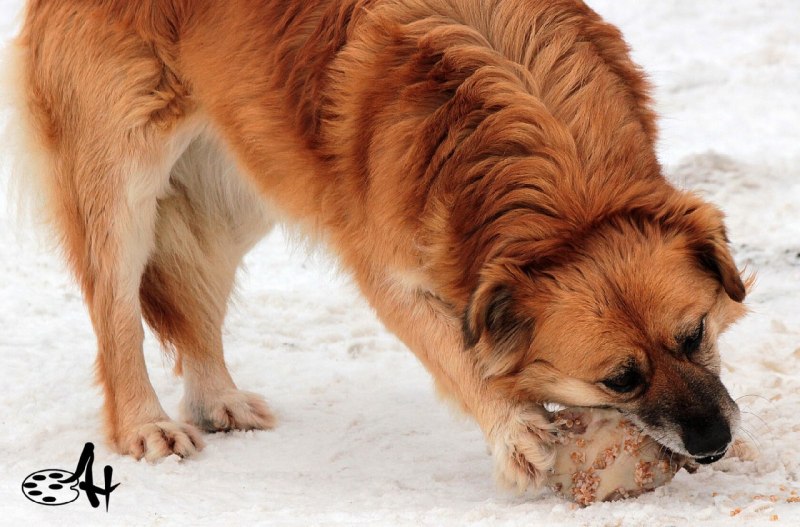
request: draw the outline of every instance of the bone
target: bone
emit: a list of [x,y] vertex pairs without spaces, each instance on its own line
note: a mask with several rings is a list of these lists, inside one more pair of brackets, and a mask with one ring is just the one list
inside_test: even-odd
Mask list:
[[582,506],[586,506],[596,502],[626,499],[641,495],[669,482],[686,463],[687,459],[670,451],[642,432],[619,412],[611,409],[569,408],[553,413],[553,421],[557,428],[556,461],[547,483],[558,494]]

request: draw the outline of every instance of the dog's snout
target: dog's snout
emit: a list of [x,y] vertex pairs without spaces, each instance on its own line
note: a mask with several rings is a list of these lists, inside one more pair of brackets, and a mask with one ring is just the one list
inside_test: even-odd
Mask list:
[[701,366],[687,361],[681,362],[664,360],[660,365],[638,409],[637,417],[647,428],[649,434],[663,437],[659,441],[680,454],[692,457],[698,463],[713,463],[723,456],[732,442],[732,437],[739,424],[739,410],[717,375]]
[[684,445],[689,454],[702,459],[709,463],[717,460],[726,450],[732,439],[730,427],[726,419],[720,413],[709,418],[693,420],[682,425]]

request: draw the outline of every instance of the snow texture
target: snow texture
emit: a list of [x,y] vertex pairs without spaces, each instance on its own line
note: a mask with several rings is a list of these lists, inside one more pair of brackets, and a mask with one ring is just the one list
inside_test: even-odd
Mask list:
[[[429,375],[397,339],[384,329],[349,281],[324,257],[311,257],[279,232],[268,237],[247,256],[247,272],[241,274],[239,299],[228,317],[225,334],[227,362],[239,387],[264,394],[280,419],[275,431],[207,435],[207,447],[196,459],[181,461],[173,457],[154,466],[116,455],[103,443],[99,416],[100,396],[91,376],[96,344],[80,294],[58,257],[33,240],[33,231],[18,228],[4,207],[0,220],[0,524],[121,525],[581,525],[800,525],[800,505],[786,500],[800,488],[800,242],[800,2],[793,0],[666,0],[590,0],[590,5],[623,30],[637,60],[653,79],[661,129],[659,152],[667,174],[680,186],[695,190],[724,209],[737,259],[759,277],[748,302],[752,313],[722,338],[723,379],[743,409],[742,437],[754,443],[755,460],[727,459],[690,474],[681,471],[671,483],[637,499],[578,508],[552,494],[514,496],[495,488],[486,447],[479,429],[436,398]],[[91,508],[85,497],[62,507],[45,507],[26,500],[20,486],[29,473],[48,468],[74,469],[84,442],[97,444],[94,474],[100,480],[105,463],[114,467],[113,480],[122,484],[111,497],[110,511]],[[166,409],[175,417],[182,387],[150,334],[145,346],[152,381]],[[0,0],[0,35],[12,35],[21,0]],[[5,181],[7,160],[0,159]]]

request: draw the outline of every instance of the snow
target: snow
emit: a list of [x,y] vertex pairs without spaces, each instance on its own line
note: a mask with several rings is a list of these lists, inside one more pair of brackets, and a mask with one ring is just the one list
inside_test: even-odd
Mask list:
[[[33,240],[33,231],[20,229],[5,209],[0,213],[0,409],[0,524],[163,525],[588,525],[800,525],[800,503],[786,503],[791,491],[800,488],[800,306],[800,30],[800,3],[795,0],[664,1],[592,0],[590,5],[623,30],[637,60],[652,77],[661,124],[659,154],[671,179],[699,192],[725,209],[737,260],[758,276],[748,304],[752,313],[722,338],[723,379],[743,409],[742,437],[754,442],[755,460],[727,459],[691,474],[682,471],[670,484],[635,500],[577,508],[551,494],[515,496],[495,488],[483,436],[472,422],[455,414],[435,396],[429,376],[409,352],[383,328],[350,283],[325,257],[310,257],[278,231],[266,239],[247,257],[248,272],[241,274],[239,298],[226,323],[226,359],[239,387],[264,394],[281,420],[274,431],[208,435],[205,452],[191,460],[168,459],[154,466],[112,453],[101,440],[99,390],[91,385],[95,340],[78,291],[58,257]],[[92,508],[84,498],[63,507],[44,507],[25,500],[19,488],[28,473],[47,468],[74,469],[84,442],[96,443],[95,479],[109,463],[120,486],[112,495],[109,512]],[[182,389],[151,335],[145,347],[152,381],[166,409],[175,416]],[[0,0],[0,33],[11,35],[20,0]]]

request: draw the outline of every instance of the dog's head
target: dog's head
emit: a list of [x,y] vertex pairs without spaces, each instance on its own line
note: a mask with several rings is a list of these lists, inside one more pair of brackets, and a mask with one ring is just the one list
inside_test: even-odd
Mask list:
[[559,250],[560,257],[528,266],[499,266],[486,273],[465,314],[465,340],[476,350],[487,379],[516,398],[575,406],[617,407],[658,441],[674,451],[694,457],[699,462],[714,462],[726,451],[739,420],[739,410],[720,380],[720,361],[716,341],[721,332],[744,313],[745,287],[728,249],[721,214],[711,206],[689,197],[673,214],[655,217],[622,214],[605,220]]

